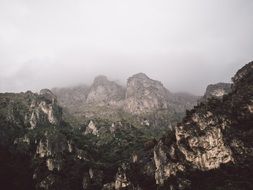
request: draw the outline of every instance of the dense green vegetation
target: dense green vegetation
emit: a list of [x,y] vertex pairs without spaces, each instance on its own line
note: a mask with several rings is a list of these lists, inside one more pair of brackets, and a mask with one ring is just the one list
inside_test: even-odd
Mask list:
[[[97,118],[93,120],[99,131],[99,136],[88,134],[84,135],[85,128],[90,120],[86,120],[80,127],[73,127],[62,120],[58,125],[53,125],[47,122],[38,122],[40,125],[33,129],[29,129],[29,123],[25,120],[29,115],[29,106],[33,100],[40,101],[48,101],[48,99],[33,94],[29,92],[17,95],[15,94],[1,94],[0,101],[1,106],[0,111],[0,150],[1,154],[0,171],[0,183],[10,189],[40,189],[39,184],[46,180],[46,183],[50,184],[50,180],[54,180],[54,184],[49,188],[56,189],[78,189],[82,188],[83,179],[90,168],[105,174],[101,179],[93,181],[87,177],[87,189],[101,189],[101,185],[113,181],[118,168],[123,163],[130,162],[133,152],[141,152],[145,151],[145,143],[149,141],[154,141],[154,137],[158,138],[160,133],[159,129],[153,129],[153,134],[151,130],[137,127],[125,120],[120,121],[121,127],[116,128],[115,131],[109,131],[113,121]],[[40,157],[37,152],[40,141],[45,144],[49,144],[53,153],[45,157]],[[46,165],[46,159],[53,159],[60,163],[61,167],[59,171],[56,169],[49,171]],[[74,151],[70,152],[62,147],[66,146],[69,141]],[[57,118],[61,115],[59,108],[55,107]],[[86,159],[78,159],[79,154]],[[13,185],[9,186],[11,180]],[[35,174],[36,178],[32,180]],[[41,119],[45,119],[43,115]]]

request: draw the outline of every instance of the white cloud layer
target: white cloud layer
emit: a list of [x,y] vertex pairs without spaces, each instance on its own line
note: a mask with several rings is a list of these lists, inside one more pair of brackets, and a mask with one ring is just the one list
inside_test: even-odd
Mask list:
[[1,0],[0,5],[0,91],[14,91],[37,90],[41,88],[59,86],[65,86],[83,83],[90,83],[96,75],[103,74],[114,80],[118,80],[122,83],[131,75],[138,72],[144,72],[152,78],[162,81],[170,91],[187,91],[197,94],[203,93],[207,84],[221,81],[228,82],[237,69],[251,60],[253,55],[253,0],[247,0],[117,0]]

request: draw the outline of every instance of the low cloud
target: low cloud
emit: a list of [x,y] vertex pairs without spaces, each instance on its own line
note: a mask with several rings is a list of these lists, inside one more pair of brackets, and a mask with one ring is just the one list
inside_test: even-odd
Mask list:
[[57,86],[66,86],[84,83],[89,84],[96,75],[103,74],[114,80],[124,84],[129,76],[138,72],[144,72],[152,78],[159,80],[171,91],[186,91],[196,94],[202,94],[208,84],[218,82],[229,82],[234,73],[241,67],[252,59],[253,51],[253,12],[253,2],[249,0],[240,1],[234,0],[209,0],[205,1],[199,0],[162,0],[156,1],[152,0],[124,1],[113,0],[105,1],[72,1],[68,0],[58,1],[41,1],[17,0],[12,1],[2,0],[0,4],[0,92],[32,90],[36,91],[42,88],[49,88]]

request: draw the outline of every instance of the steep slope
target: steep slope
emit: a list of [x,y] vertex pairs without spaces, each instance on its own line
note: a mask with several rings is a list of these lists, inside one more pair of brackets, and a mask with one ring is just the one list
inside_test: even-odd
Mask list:
[[144,148],[144,143],[153,138],[124,121],[113,123],[103,120],[95,119],[85,126],[78,128],[74,128],[64,121],[62,115],[61,107],[58,106],[56,97],[51,91],[44,89],[38,94],[30,92],[16,94],[10,93],[0,94],[0,151],[1,155],[0,160],[0,185],[2,189],[41,189],[62,189],[66,190],[79,189],[89,189],[87,190],[101,189],[104,185],[115,181],[114,177],[117,175],[117,171],[123,162],[129,162],[134,151],[142,151]]
[[24,126],[29,129],[33,129],[40,125],[53,125],[58,126],[62,121],[62,109],[58,106],[56,96],[46,89],[42,89],[39,94],[35,94],[29,91],[25,93],[18,94],[10,93],[1,94],[1,117],[5,118],[7,122],[13,123],[13,121],[15,125],[20,125]]
[[[144,166],[148,164],[154,164],[156,169],[150,174],[138,172],[138,175],[143,176],[145,175],[154,176],[156,183],[160,188],[181,189],[253,189],[252,179],[253,173],[253,108],[253,62],[251,62],[237,72],[233,79],[232,92],[220,99],[211,99],[205,103],[202,103],[187,113],[183,121],[176,126],[174,135],[169,134],[160,140],[154,148],[154,157],[147,162]],[[146,158],[136,165],[143,167],[142,163]]]
[[216,98],[220,99],[225,95],[231,92],[231,85],[233,84],[227,83],[219,83],[215,84],[211,84],[207,86],[206,91],[201,101],[206,101],[211,98]]
[[171,128],[169,132],[157,141],[150,134],[133,126],[126,121],[112,122],[107,120],[95,119],[86,123],[84,127],[74,128],[64,121],[61,108],[57,103],[56,97],[51,91],[44,89],[38,94],[30,92],[16,94],[10,93],[0,94],[0,184],[2,189],[46,189],[51,190],[60,189],[64,190],[79,189],[93,190],[97,189],[110,190],[121,190],[125,189],[134,190],[173,189],[216,190],[225,189],[248,190],[253,189],[252,177],[253,172],[253,61],[238,71],[233,78],[233,83],[231,92],[220,99],[212,98],[200,104],[186,114],[182,122]]
[[[173,123],[180,120],[184,114],[186,109],[190,109],[196,104],[198,97],[187,94],[174,94],[170,92],[163,86],[161,82],[151,79],[143,73],[132,75],[128,80],[126,89],[115,82],[109,80],[104,76],[99,76],[95,78],[93,84],[88,88],[70,88],[69,90],[63,89],[52,89],[59,99],[60,105],[64,106],[64,119],[75,125],[79,126],[87,122],[91,119],[98,118],[111,120],[113,122],[121,120],[126,120],[135,125],[167,128]],[[69,103],[67,98],[70,98]],[[70,92],[72,89],[74,92]]]
[[79,86],[67,88],[55,88],[51,90],[59,98],[59,104],[65,109],[63,110],[65,120],[69,121],[72,125],[78,127],[84,123],[95,117],[100,117],[106,119],[111,118],[115,120],[119,119],[120,110],[122,106],[125,95],[125,89],[113,81],[109,81],[106,77],[101,75],[96,77],[93,82],[91,86]]
[[99,76],[95,78],[94,81],[89,90],[89,92],[87,96],[86,103],[91,104],[93,104],[101,106],[108,105],[112,105],[112,106],[117,104],[122,100],[125,98],[125,90],[119,85],[115,82],[111,81],[108,80],[106,76]]
[[33,176],[34,172],[31,166],[33,159],[32,157],[33,153],[36,149],[36,145],[40,138],[38,138],[48,126],[53,130],[66,126],[62,118],[62,109],[58,106],[56,98],[49,90],[43,89],[38,95],[31,92],[17,94],[11,93],[0,94],[0,146],[1,157],[0,168],[1,168],[0,179],[1,188],[6,189],[33,189],[34,187]]
[[125,107],[125,111],[135,114],[139,114],[149,112],[151,112],[155,110],[167,109],[169,108],[168,101],[168,97],[170,93],[162,84],[161,82],[153,80],[148,77],[143,73],[139,73],[134,75],[128,79],[127,84]]

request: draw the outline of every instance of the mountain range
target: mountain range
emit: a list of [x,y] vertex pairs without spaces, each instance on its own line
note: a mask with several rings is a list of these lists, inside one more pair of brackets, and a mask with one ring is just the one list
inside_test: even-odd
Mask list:
[[203,98],[183,93],[172,93],[163,86],[161,82],[151,79],[141,72],[128,78],[126,88],[102,76],[96,77],[92,85],[88,86],[83,85],[74,87],[43,89],[38,94],[30,91],[19,93],[0,93],[0,184],[2,189],[32,189],[65,190],[82,189],[93,190],[97,189],[110,190],[119,190],[123,189],[136,190],[161,190],[165,189],[176,190],[199,189],[213,190],[230,189],[238,190],[253,189],[252,177],[253,172],[253,62],[249,62],[234,75],[231,84],[220,83],[208,86]]
[[[166,126],[170,125],[173,122],[177,121],[182,118],[186,109],[191,109],[197,104],[198,96],[185,93],[173,93],[166,89],[161,82],[151,79],[143,73],[138,73],[128,78],[126,86],[122,86],[113,81],[108,80],[107,76],[97,76],[90,86],[82,85],[73,87],[57,88],[53,88],[52,92],[56,95],[60,105],[63,107],[66,112],[75,117],[75,121],[79,121],[78,125],[88,120],[95,118],[107,119],[113,121],[118,121],[124,119],[130,119],[134,120],[139,119],[134,123],[140,125],[144,120],[149,122],[151,126],[160,127],[156,124],[159,119],[159,116],[166,115],[168,116]],[[151,119],[157,116],[157,120]]]

